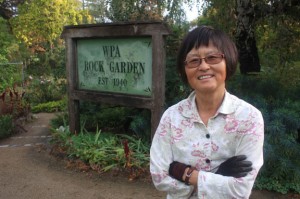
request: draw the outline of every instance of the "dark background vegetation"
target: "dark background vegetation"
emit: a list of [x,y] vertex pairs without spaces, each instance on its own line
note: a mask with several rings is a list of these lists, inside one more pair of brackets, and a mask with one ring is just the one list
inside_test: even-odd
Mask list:
[[[140,175],[147,172],[149,161],[150,133],[150,110],[145,110],[106,104],[99,104],[82,101],[80,105],[82,129],[76,136],[68,132],[68,124],[65,67],[65,48],[60,36],[64,25],[72,25],[92,23],[142,21],[162,21],[168,24],[173,33],[167,37],[166,86],[165,109],[189,95],[190,89],[182,83],[176,71],[175,66],[177,49],[184,34],[196,25],[205,24],[224,29],[236,42],[239,52],[240,63],[238,73],[226,83],[228,91],[249,102],[262,111],[265,122],[264,164],[255,185],[255,189],[265,189],[285,194],[289,192],[300,193],[300,45],[300,1],[296,0],[205,0],[201,1],[193,0],[161,1],[151,0],[147,1],[129,0],[72,0],[66,1],[52,0],[0,0],[0,139],[22,131],[22,126],[33,112],[61,112],[52,122],[54,138],[52,144],[67,154],[69,158],[78,158],[96,170],[106,171],[112,169],[130,169],[132,175]],[[196,6],[199,11],[199,17],[192,21],[187,22],[183,6],[184,1],[191,8]]]

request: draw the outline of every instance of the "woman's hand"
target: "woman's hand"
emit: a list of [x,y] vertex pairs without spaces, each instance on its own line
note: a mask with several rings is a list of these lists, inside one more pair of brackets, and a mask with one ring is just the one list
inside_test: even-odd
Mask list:
[[176,161],[174,161],[170,164],[169,171],[169,175],[178,180],[185,183],[187,185],[193,185],[197,184],[197,180],[198,172],[196,169],[196,168],[190,166]]
[[248,158],[244,155],[237,155],[239,156],[234,156],[230,158],[222,163],[220,165],[217,171],[216,170],[216,174],[219,174],[225,176],[229,176],[237,178],[244,177],[251,171],[252,171],[252,162],[245,159]]
[[182,182],[184,182],[183,176],[184,176],[186,169],[187,168],[191,166],[189,165],[188,165],[175,161],[174,161],[170,164],[169,171],[169,175],[178,180]]

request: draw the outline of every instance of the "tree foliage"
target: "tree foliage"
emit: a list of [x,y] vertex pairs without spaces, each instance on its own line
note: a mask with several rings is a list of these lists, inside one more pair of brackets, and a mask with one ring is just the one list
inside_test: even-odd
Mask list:
[[108,13],[108,17],[110,20],[115,22],[120,21],[141,21],[158,20],[162,20],[162,16],[163,4],[158,1],[154,0],[143,1],[135,0],[126,0],[122,1],[116,0],[110,0],[109,3],[110,6],[107,13]]
[[121,0],[82,0],[83,4],[83,9],[88,10],[90,14],[94,17],[95,22],[118,22],[141,21],[165,21],[169,23],[183,23],[186,19],[186,14],[183,7],[184,3],[192,7],[196,6],[200,9],[200,0],[178,0],[174,1],[166,0]]
[[300,1],[286,1],[285,5],[283,1],[274,1],[271,7],[262,6],[259,0],[256,5],[256,12],[259,17],[256,21],[256,33],[258,40],[258,48],[260,52],[262,63],[264,66],[269,68],[272,70],[277,69],[282,70],[283,74],[290,68],[292,68],[295,61],[299,60],[300,46],[300,24],[299,20],[300,16]]
[[[256,71],[260,68],[260,59],[264,65],[270,58],[264,55],[273,53],[269,52],[273,50],[280,54],[275,55],[272,58],[276,58],[276,63],[272,63],[273,67],[278,66],[287,66],[288,64],[287,60],[294,60],[296,54],[299,53],[299,35],[300,1],[296,0],[228,0],[205,0],[204,4],[205,8],[203,13],[204,19],[200,18],[199,23],[207,22],[221,28],[235,37],[240,57],[240,67],[242,73],[246,73]],[[266,50],[266,53],[260,50]]]
[[8,49],[11,45],[12,39],[13,41],[13,36],[10,34],[9,33],[8,26],[5,20],[1,17],[0,18],[0,63],[4,63],[8,61],[7,56],[9,54]]
[[202,14],[203,14],[201,18],[200,17],[198,22],[202,24],[204,19],[207,20],[207,23],[214,26],[219,28],[232,35],[233,37],[234,33],[236,24],[235,9],[235,1],[233,0],[205,0],[203,5],[204,9]]
[[93,21],[96,23],[101,23],[106,22],[107,19],[106,14],[106,10],[108,6],[108,2],[105,0],[82,0],[82,8],[83,10],[87,10],[90,16],[91,15],[93,17]]
[[11,19],[12,28],[14,33],[16,37],[25,43],[28,47],[34,51],[45,51],[52,48],[55,42],[59,42],[60,35],[62,31],[64,25],[74,25],[88,21],[88,15],[81,10],[81,5],[79,1],[69,0],[54,0],[50,1],[46,0],[33,0],[31,1],[27,1],[23,4],[18,7],[18,15]]

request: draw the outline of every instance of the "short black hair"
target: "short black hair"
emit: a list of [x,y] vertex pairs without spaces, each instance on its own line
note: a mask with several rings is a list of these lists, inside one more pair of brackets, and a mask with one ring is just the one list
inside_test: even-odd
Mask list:
[[177,60],[177,69],[184,83],[188,83],[187,78],[185,71],[185,62],[187,54],[194,48],[198,49],[201,46],[208,46],[211,44],[224,54],[225,58],[226,66],[226,81],[235,73],[237,67],[238,59],[238,54],[237,49],[235,44],[228,35],[224,32],[220,30],[214,28],[210,26],[199,26],[188,33],[183,40],[180,47],[178,51]]

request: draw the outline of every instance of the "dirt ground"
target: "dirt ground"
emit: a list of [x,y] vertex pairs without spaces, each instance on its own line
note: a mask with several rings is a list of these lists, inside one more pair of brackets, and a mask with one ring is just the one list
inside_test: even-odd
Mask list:
[[[52,138],[49,130],[49,121],[56,115],[47,113],[41,113],[36,115],[33,121],[25,125],[26,132],[23,132],[6,139],[0,140],[0,199],[160,199],[165,198],[165,193],[159,192],[153,187],[150,179],[138,179],[130,182],[125,176],[107,174],[100,174],[93,172],[80,172],[73,169],[67,168],[67,163],[54,157],[49,154],[49,140]],[[297,198],[290,195],[286,196],[269,192],[253,190],[253,192],[250,199],[274,199]]]

